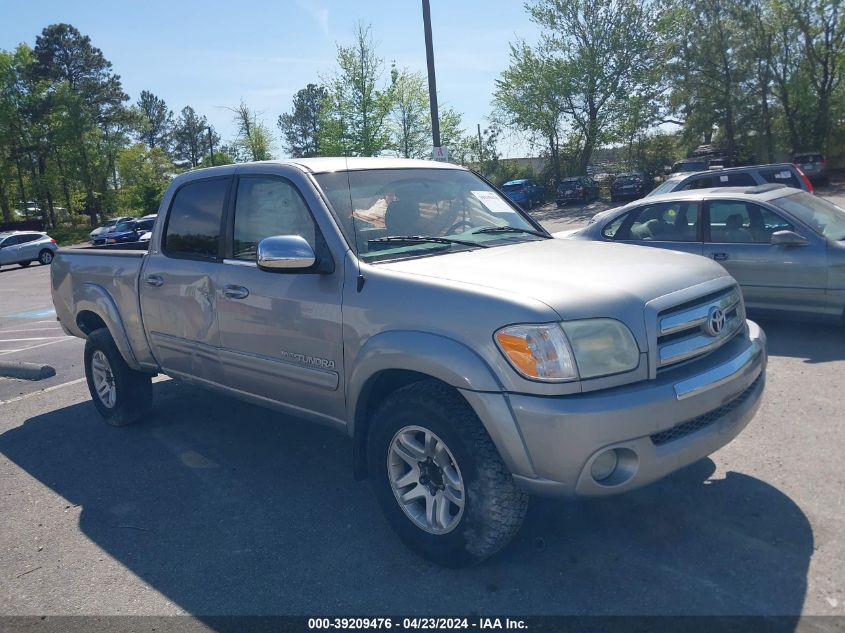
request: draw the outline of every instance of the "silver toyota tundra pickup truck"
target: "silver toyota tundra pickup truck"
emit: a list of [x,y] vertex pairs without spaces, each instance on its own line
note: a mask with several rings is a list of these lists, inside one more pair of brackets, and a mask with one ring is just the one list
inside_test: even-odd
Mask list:
[[59,250],[52,264],[52,292],[58,318],[67,333],[86,339],[84,366],[94,405],[109,424],[125,425],[151,416],[151,377],[157,373],[334,427],[351,437],[355,476],[368,477],[389,524],[413,550],[442,564],[454,566],[481,560],[503,547],[521,527],[529,494],[594,498],[640,487],[707,456],[733,439],[755,415],[763,392],[767,359],[764,332],[746,317],[740,289],[720,265],[699,256],[634,246],[555,239],[480,176],[454,165],[397,159],[323,158],[245,164],[197,170],[175,178],[164,196],[149,243]]

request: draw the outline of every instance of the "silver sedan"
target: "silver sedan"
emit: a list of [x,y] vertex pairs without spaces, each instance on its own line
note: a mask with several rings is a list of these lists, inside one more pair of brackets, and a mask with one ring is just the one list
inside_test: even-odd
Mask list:
[[823,199],[800,190],[772,184],[746,188],[725,188],[685,191],[646,198],[597,215],[588,226],[566,235],[567,239],[619,242],[686,252],[705,256],[719,262],[740,284],[748,307],[755,310],[788,313],[816,314],[841,319],[845,318],[845,210]]

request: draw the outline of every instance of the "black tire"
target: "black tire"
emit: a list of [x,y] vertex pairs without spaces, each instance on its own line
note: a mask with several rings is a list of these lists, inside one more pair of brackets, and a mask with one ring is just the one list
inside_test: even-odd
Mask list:
[[[367,456],[370,480],[379,503],[391,527],[408,547],[423,557],[447,567],[459,567],[478,562],[494,554],[507,544],[521,527],[528,505],[528,497],[516,488],[512,476],[480,421],[467,403],[456,390],[435,380],[426,380],[402,388],[390,395],[378,408],[373,417],[368,437]],[[433,433],[447,445],[462,476],[465,493],[463,511],[456,526],[445,534],[432,534],[417,526],[401,507],[391,485],[388,469],[388,461],[391,444],[398,431],[410,426],[421,427]]]
[[[87,339],[84,352],[84,366],[88,387],[95,407],[107,423],[113,426],[125,426],[139,421],[149,413],[152,403],[152,390],[151,375],[133,370],[125,362],[107,329],[101,328],[91,333]],[[107,362],[107,373],[113,381],[115,396],[112,406],[108,406],[97,392],[92,365],[92,360],[96,352],[103,353]]]
[[19,262],[18,264],[21,268],[25,268],[29,266],[33,262],[29,261],[25,261],[27,262]]
[[49,249],[43,249],[39,254],[38,261],[43,265],[48,265],[52,263],[53,257],[53,252]]

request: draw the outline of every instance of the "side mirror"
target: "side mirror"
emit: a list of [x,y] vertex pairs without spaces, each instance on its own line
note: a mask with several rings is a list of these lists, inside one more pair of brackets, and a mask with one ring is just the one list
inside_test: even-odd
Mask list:
[[771,236],[771,244],[779,246],[801,246],[806,245],[810,242],[806,238],[790,230],[775,231]]
[[313,267],[316,262],[316,255],[313,249],[303,237],[297,235],[269,236],[258,243],[256,259],[259,269],[275,272],[298,272]]

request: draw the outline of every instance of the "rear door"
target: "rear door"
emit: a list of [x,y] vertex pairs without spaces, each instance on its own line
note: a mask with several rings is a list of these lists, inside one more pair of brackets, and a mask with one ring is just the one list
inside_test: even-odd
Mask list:
[[[827,249],[824,240],[811,231],[799,228],[769,207],[742,200],[708,200],[705,204],[705,240],[703,254],[719,262],[740,283],[747,306],[757,309],[779,311],[823,311],[826,299],[827,267]],[[771,235],[777,230],[795,230],[809,240],[805,246],[783,246],[771,244]]]
[[702,254],[702,244],[699,229],[699,203],[695,201],[678,201],[646,204],[638,207],[608,223],[604,228],[602,234],[604,238],[631,244],[675,250],[698,255]]
[[217,279],[222,262],[222,248],[223,214],[232,178],[225,176],[188,181],[175,192],[166,217],[159,248],[151,250],[141,273],[140,296],[144,324],[151,348],[159,364],[167,373],[206,382],[222,383],[219,356],[220,342],[217,319]]
[[43,236],[40,234],[28,234],[20,236],[19,259],[22,261],[32,261],[38,258],[39,252],[43,245],[40,241]]

